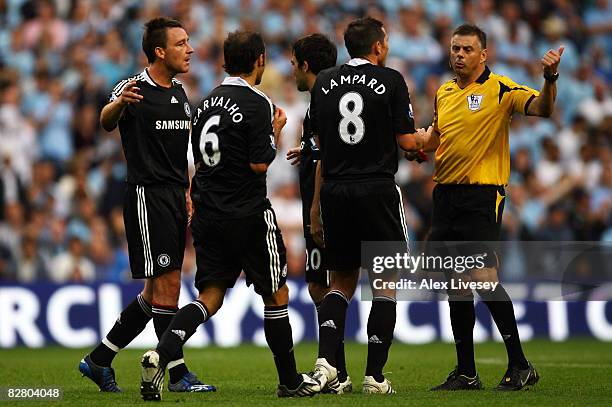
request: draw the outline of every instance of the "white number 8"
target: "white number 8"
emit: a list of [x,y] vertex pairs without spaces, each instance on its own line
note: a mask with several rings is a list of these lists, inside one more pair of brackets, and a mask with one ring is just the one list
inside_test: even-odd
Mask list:
[[212,167],[216,166],[220,161],[219,140],[217,134],[209,131],[211,127],[220,125],[220,115],[216,115],[209,118],[203,127],[200,137],[199,147],[203,157],[203,161],[207,166]]
[[[364,105],[362,97],[358,92],[350,92],[343,95],[339,102],[339,109],[342,119],[339,124],[339,133],[342,140],[346,143],[352,145],[359,143],[363,138],[365,131],[365,125],[360,115],[362,113]],[[354,125],[354,131],[352,134],[349,130],[349,124]],[[353,102],[353,108],[349,110],[349,103]]]

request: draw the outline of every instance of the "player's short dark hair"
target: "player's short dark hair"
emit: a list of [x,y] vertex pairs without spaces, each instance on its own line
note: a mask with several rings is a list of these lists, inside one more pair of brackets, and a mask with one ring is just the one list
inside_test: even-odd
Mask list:
[[308,63],[309,70],[316,75],[321,71],[336,65],[337,55],[337,51],[336,46],[324,35],[319,33],[315,33],[303,37],[297,40],[293,45],[292,50],[299,67],[306,61]]
[[239,30],[229,33],[223,44],[224,59],[224,63],[223,67],[226,72],[231,75],[240,74],[248,74],[253,71],[254,65],[259,56],[265,53],[265,44],[263,38],[260,33],[256,32]]
[[156,60],[155,48],[159,47],[164,48],[167,46],[167,28],[183,28],[182,24],[177,20],[165,17],[159,17],[150,20],[144,24],[144,32],[142,42],[142,47],[144,52],[150,64]]
[[477,36],[480,43],[482,49],[486,49],[487,43],[486,33],[477,26],[473,24],[462,24],[454,30],[452,36],[458,35],[465,36]]
[[383,24],[381,21],[371,17],[365,17],[353,21],[349,24],[344,33],[344,39],[345,45],[349,54],[352,58],[362,57],[371,53],[372,46],[376,41],[384,42],[385,34],[383,30]]

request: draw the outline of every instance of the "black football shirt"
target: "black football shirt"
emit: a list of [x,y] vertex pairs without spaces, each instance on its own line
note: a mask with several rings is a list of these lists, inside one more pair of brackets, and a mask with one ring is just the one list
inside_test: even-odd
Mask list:
[[319,73],[312,92],[310,114],[313,132],[319,136],[320,144],[323,176],[325,180],[357,179],[375,177],[393,177],[398,168],[398,151],[396,134],[415,133],[413,117],[408,89],[401,74],[391,68],[376,66],[363,59],[356,58],[343,65],[325,70]]
[[177,185],[185,188],[189,187],[187,154],[189,142],[191,111],[186,94],[180,82],[174,79],[170,88],[163,87],[155,83],[146,70],[133,77],[117,83],[110,96],[111,102],[118,98],[130,81],[135,80],[143,98],[140,102],[127,105],[118,123],[123,148],[127,163],[127,182],[131,184],[144,185]]
[[275,159],[276,151],[272,125],[274,106],[264,93],[251,86],[240,77],[227,77],[224,81],[199,103],[193,116],[192,148],[197,169],[192,182],[192,197],[198,208],[202,208],[203,216],[218,218],[238,218],[250,216],[270,207],[270,203],[266,196],[266,173],[257,174],[251,169],[250,164],[270,163]]

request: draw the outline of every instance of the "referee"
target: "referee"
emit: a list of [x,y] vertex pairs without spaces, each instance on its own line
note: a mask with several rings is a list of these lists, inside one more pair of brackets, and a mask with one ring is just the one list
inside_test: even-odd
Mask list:
[[[515,83],[511,79],[491,72],[487,66],[486,34],[475,25],[463,24],[454,31],[451,39],[450,62],[456,77],[440,86],[436,96],[433,129],[422,150],[435,152],[435,169],[434,180],[437,184],[433,193],[433,217],[430,241],[474,241],[483,242],[499,240],[505,196],[504,187],[508,182],[510,172],[509,131],[510,120],[514,113],[544,117],[551,115],[557,90],[555,83],[559,75],[557,70],[563,50],[549,50],[541,60],[545,82],[540,92]],[[477,292],[487,306],[503,338],[508,356],[508,368],[496,390],[518,390],[539,380],[538,373],[523,354],[511,300],[503,286],[499,285],[493,290]],[[450,316],[456,347],[458,363],[445,382],[431,390],[477,390],[483,388],[475,368],[473,342],[473,331],[475,323],[474,297],[471,291],[451,291],[449,295]],[[484,268],[472,270],[469,276],[473,282],[497,282],[498,261],[494,251],[488,250]],[[481,244],[471,243],[469,247],[475,254]]]

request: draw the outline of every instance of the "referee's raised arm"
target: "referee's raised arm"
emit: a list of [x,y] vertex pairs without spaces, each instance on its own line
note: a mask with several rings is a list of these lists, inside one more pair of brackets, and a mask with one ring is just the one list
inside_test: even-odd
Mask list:
[[550,117],[553,111],[557,91],[556,82],[559,77],[558,68],[564,49],[562,45],[557,51],[551,49],[542,57],[541,61],[543,69],[543,73],[545,81],[539,96],[534,99],[527,110],[527,115],[543,117]]

